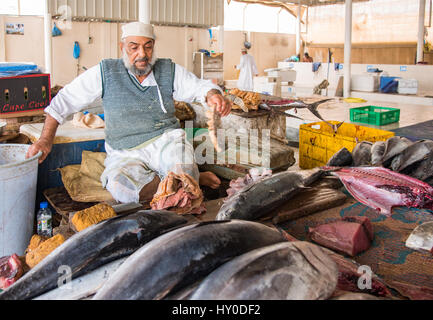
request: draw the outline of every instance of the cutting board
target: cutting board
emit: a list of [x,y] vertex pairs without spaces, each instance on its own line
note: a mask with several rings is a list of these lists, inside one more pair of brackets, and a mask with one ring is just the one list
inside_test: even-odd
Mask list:
[[310,189],[306,189],[302,191],[295,197],[290,200],[275,211],[273,216],[267,217],[263,220],[271,219],[274,224],[296,219],[321,211],[336,207],[344,203],[347,197],[344,193],[336,189],[322,188],[312,188]]

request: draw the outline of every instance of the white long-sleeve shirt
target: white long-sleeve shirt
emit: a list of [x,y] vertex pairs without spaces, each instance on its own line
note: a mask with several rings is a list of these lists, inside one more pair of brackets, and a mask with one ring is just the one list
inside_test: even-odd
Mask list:
[[[44,111],[57,120],[59,124],[63,124],[68,116],[84,109],[96,100],[102,96],[102,81],[100,63],[86,71],[64,87],[52,100],[50,104]],[[209,90],[214,89],[221,90],[217,85],[213,84],[211,80],[203,80],[198,78],[192,73],[188,71],[183,67],[176,64],[175,69],[174,88],[173,97],[175,100],[189,103],[196,101],[204,104],[206,96]],[[153,71],[152,71],[141,84],[143,86],[157,86]]]

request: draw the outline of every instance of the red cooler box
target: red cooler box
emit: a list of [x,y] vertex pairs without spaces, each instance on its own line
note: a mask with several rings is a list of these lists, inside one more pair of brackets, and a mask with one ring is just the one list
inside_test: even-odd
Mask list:
[[51,99],[50,74],[30,74],[32,75],[27,75],[11,77],[6,77],[0,78],[0,118],[8,118],[43,114],[43,109],[50,104]]

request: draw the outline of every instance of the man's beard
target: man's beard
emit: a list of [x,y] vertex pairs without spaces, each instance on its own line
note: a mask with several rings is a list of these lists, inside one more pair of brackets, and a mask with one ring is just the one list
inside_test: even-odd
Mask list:
[[[123,54],[122,58],[125,66],[130,72],[137,76],[143,76],[148,74],[152,69],[157,59],[157,57],[154,51],[150,60],[146,57],[137,59],[134,61],[134,65],[129,62],[129,58],[125,49],[123,49]],[[138,69],[135,65],[136,62],[143,62],[147,62],[146,68],[142,69]]]

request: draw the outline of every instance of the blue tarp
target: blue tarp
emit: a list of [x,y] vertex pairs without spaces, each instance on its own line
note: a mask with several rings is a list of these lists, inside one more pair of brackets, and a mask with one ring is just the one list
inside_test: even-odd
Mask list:
[[397,93],[398,85],[398,81],[395,80],[401,78],[399,77],[395,77],[381,76],[380,79],[380,92],[385,93]]
[[37,74],[41,73],[41,71],[38,67],[38,66],[34,64],[14,63],[0,63],[0,78],[5,77],[10,77],[23,75],[32,74]]

